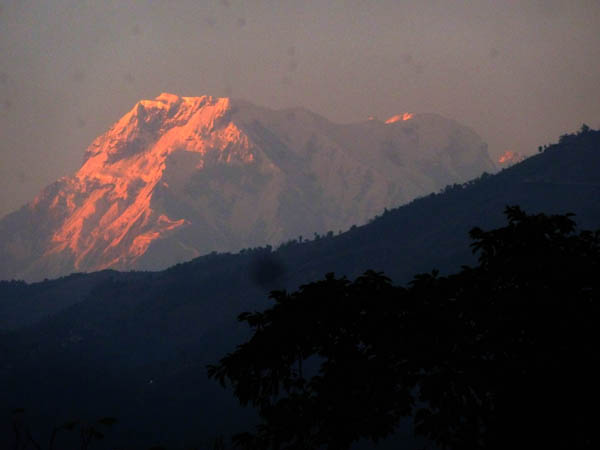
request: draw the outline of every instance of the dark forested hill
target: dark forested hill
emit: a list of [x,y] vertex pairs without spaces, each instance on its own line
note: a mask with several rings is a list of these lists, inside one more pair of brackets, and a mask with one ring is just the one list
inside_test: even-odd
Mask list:
[[276,250],[264,248],[246,250],[236,254],[211,254],[160,272],[101,272],[87,275],[81,274],[41,283],[1,282],[0,292],[0,404],[26,408],[38,430],[48,423],[73,417],[90,417],[110,414],[121,419],[114,432],[121,442],[168,442],[175,445],[198,442],[235,429],[251,416],[236,405],[231,395],[207,379],[205,368],[244,339],[246,330],[235,321],[241,311],[261,309],[268,305],[267,294],[272,288],[292,288],[332,272],[352,278],[368,269],[386,272],[396,283],[407,283],[415,273],[439,269],[446,274],[474,261],[469,248],[468,231],[475,226],[487,229],[502,225],[504,206],[518,204],[528,213],[575,213],[575,220],[581,229],[600,228],[600,131],[583,129],[580,133],[562,136],[559,143],[547,147],[540,153],[495,175],[487,175],[466,184],[454,186],[383,214],[364,226],[337,233],[289,242]]

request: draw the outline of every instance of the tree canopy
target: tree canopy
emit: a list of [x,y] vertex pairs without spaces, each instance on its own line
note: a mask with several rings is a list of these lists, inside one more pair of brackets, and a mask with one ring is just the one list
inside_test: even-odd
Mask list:
[[407,287],[396,286],[383,274],[370,271],[353,281],[329,273],[325,279],[301,286],[296,292],[272,291],[273,307],[263,312],[245,312],[238,317],[253,329],[252,337],[209,369],[209,376],[231,386],[240,403],[257,407],[262,422],[255,430],[235,435],[234,442],[246,448],[277,449],[345,449],[363,437],[375,441],[393,434],[402,418],[412,418],[415,432],[441,448],[462,449],[497,448],[597,448],[596,419],[589,409],[598,405],[599,354],[596,348],[600,338],[597,324],[600,287],[600,232],[577,231],[571,215],[528,215],[517,207],[507,207],[505,227],[488,231],[475,228],[470,232],[473,251],[479,255],[478,264],[446,277],[435,273],[417,275]]

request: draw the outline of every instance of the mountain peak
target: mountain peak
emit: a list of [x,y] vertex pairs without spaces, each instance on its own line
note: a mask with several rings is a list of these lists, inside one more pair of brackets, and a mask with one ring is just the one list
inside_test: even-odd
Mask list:
[[[73,176],[63,178],[46,189],[29,207],[29,223],[43,223],[46,235],[23,235],[22,242],[38,241],[33,249],[6,248],[0,240],[0,250],[21,263],[22,269],[1,276],[26,276],[30,278],[61,275],[76,270],[159,268],[213,251],[233,251],[252,246],[277,243],[297,236],[342,229],[364,222],[388,207],[396,206],[455,182],[460,182],[494,169],[481,140],[474,132],[442,117],[432,120],[422,113],[414,118],[421,125],[410,130],[393,126],[364,128],[363,124],[338,125],[300,108],[277,111],[224,97],[201,96],[189,97],[164,92],[153,99],[140,100],[104,134],[95,139],[86,151],[84,163]],[[387,120],[386,124],[413,119],[413,113],[403,113]]]
[[176,94],[169,93],[165,92],[160,93],[155,99],[156,101],[161,102],[167,104],[175,103],[179,101],[181,97]]
[[[190,174],[205,167],[205,155],[214,154],[214,160],[252,162],[253,156],[248,150],[247,139],[236,126],[226,118],[231,105],[229,98],[199,97],[181,97],[174,94],[164,93],[152,100],[141,100],[104,134],[96,139],[87,150],[84,164],[51,204],[49,209],[56,209],[62,204],[66,205],[67,218],[53,233],[47,255],[70,251],[74,257],[74,269],[90,267],[89,259],[95,259],[94,268],[127,267],[144,254],[151,243],[190,222],[181,217],[172,218],[156,205],[158,192],[177,184],[177,176],[165,176],[165,170],[182,158],[181,153],[197,153],[196,157],[188,158],[189,168],[178,170]],[[227,155],[222,154],[228,148]]]
[[162,93],[153,100],[139,100],[131,110],[120,119],[104,134],[95,139],[86,151],[82,171],[90,159],[104,153],[105,161],[111,163],[119,159],[132,157],[152,147],[151,143],[156,142],[167,133],[171,135],[172,141],[176,134],[182,135],[193,131],[181,129],[192,123],[196,131],[214,128],[218,121],[226,116],[231,108],[230,98],[216,98],[211,96],[189,97],[182,97],[175,94]]
[[401,121],[406,121],[414,118],[414,113],[405,112],[405,113],[395,115],[389,118],[385,121],[385,124],[392,124]]
[[144,114],[144,112],[152,111],[159,112],[167,112],[171,116],[175,115],[177,109],[192,110],[196,110],[201,107],[210,106],[215,107],[221,111],[229,110],[231,101],[226,97],[213,97],[209,95],[188,97],[170,93],[163,92],[153,99],[145,99],[138,101],[130,113],[134,115]]

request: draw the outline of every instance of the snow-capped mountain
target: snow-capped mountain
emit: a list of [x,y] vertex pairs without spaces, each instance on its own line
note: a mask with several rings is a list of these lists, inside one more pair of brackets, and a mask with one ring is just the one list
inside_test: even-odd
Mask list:
[[434,114],[401,113],[385,121],[373,120],[341,126],[302,108],[272,110],[241,101],[207,96],[185,97],[164,93],[152,100],[143,100],[89,146],[80,171],[48,186],[30,204],[0,220],[0,279],[19,278],[34,280],[75,272],[105,269],[160,269],[211,251],[230,251],[323,232],[343,230],[354,224],[361,224],[388,207],[394,207],[453,183],[465,181],[495,168],[481,139],[472,130]]

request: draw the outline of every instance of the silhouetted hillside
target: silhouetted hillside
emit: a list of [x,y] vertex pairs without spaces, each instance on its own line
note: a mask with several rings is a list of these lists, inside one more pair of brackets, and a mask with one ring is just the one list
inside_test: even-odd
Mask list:
[[581,229],[600,228],[600,131],[589,130],[562,137],[560,143],[547,147],[545,151],[495,175],[487,175],[463,185],[456,185],[383,214],[363,227],[355,227],[339,235],[330,234],[307,241],[292,241],[273,252],[270,248],[251,249],[235,254],[211,254],[157,273],[122,273],[109,271],[32,284],[0,282],[0,322],[3,332],[0,342],[0,404],[18,406],[39,414],[39,421],[82,416],[96,417],[107,414],[120,418],[114,434],[123,442],[170,442],[176,445],[240,428],[239,423],[252,415],[240,409],[228,393],[206,379],[205,367],[245,338],[247,331],[234,320],[239,312],[267,307],[267,291],[276,288],[293,288],[332,272],[353,278],[368,269],[383,271],[397,283],[407,282],[414,274],[436,268],[447,274],[473,261],[468,245],[468,231],[475,226],[488,229],[502,225],[504,206],[516,203],[529,213],[576,213],[575,220]]
[[261,423],[254,430],[246,428],[232,438],[243,450],[326,449],[349,450],[359,439],[375,441],[395,434],[400,423],[412,422],[415,434],[433,441],[437,447],[450,450],[528,448],[599,448],[596,418],[588,412],[588,405],[596,404],[600,359],[595,342],[600,341],[600,330],[597,325],[600,308],[600,230],[575,232],[575,222],[567,215],[526,214],[518,207],[506,207],[506,225],[489,230],[474,228],[469,234],[478,262],[444,278],[435,273],[415,275],[408,286],[394,286],[384,274],[369,271],[352,281],[329,274],[294,291],[272,291],[269,309],[242,313],[238,318],[252,330],[252,336],[208,368],[208,373],[241,401],[259,412]]

